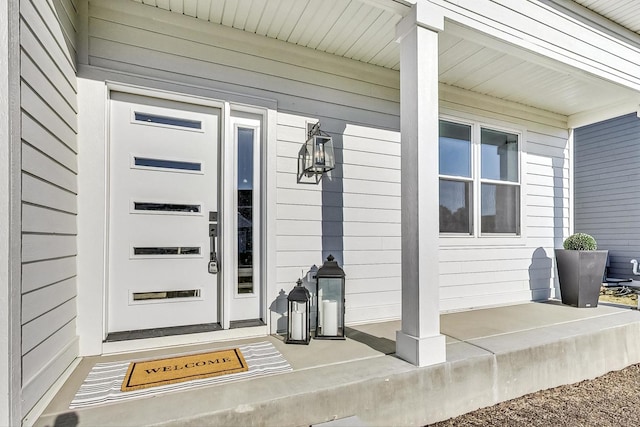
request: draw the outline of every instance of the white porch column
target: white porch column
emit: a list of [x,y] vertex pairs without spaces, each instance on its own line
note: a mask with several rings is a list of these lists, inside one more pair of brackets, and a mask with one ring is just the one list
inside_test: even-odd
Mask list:
[[440,334],[439,289],[439,233],[438,122],[438,32],[444,29],[444,16],[424,3],[418,2],[409,14],[397,26],[397,36],[401,45],[401,70],[400,74],[401,100],[401,173],[402,268],[402,330],[396,333],[396,352],[398,356],[419,367],[444,362],[446,358],[445,337]]

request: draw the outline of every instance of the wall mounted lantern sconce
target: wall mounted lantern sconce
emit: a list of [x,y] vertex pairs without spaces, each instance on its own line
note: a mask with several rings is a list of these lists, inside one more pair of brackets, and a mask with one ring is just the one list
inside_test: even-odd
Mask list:
[[319,182],[323,174],[335,168],[335,158],[332,137],[320,129],[320,121],[315,124],[308,124],[307,139],[301,148],[298,154],[298,182],[300,183],[303,177],[311,177],[315,178],[315,183]]
[[345,329],[344,325],[345,317],[345,272],[339,266],[332,255],[329,255],[326,262],[319,268],[316,276],[317,282],[317,305],[318,311],[315,338],[320,339],[345,339]]
[[287,335],[285,341],[288,344],[303,344],[308,345],[310,340],[310,294],[306,287],[303,287],[302,280],[298,279],[297,284],[288,295],[288,322]]

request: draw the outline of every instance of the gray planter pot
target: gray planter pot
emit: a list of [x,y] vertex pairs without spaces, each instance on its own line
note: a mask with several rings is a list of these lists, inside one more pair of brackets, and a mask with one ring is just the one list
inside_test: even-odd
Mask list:
[[597,306],[605,268],[608,250],[586,251],[580,251],[559,249],[555,249],[555,252],[562,303],[580,308]]

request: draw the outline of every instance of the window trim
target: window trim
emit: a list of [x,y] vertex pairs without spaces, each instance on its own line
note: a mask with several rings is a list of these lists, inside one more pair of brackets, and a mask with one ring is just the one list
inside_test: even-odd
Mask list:
[[[527,134],[524,128],[501,121],[489,120],[485,118],[467,118],[455,115],[441,114],[438,120],[471,126],[471,178],[438,174],[439,179],[452,179],[458,181],[472,182],[472,190],[473,222],[471,234],[462,233],[440,232],[441,246],[524,246],[526,241],[526,227],[524,221],[526,217],[525,205],[526,185],[526,152]],[[519,234],[495,233],[482,233],[481,226],[481,183],[517,186],[520,188],[519,209]],[[481,179],[481,132],[482,128],[510,133],[518,135],[518,182]]]

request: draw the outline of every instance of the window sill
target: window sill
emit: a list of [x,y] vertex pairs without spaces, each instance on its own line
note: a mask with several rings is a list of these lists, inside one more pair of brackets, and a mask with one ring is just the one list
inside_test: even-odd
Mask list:
[[440,234],[439,244],[441,248],[452,247],[456,248],[465,247],[522,247],[526,245],[526,237],[522,235],[492,235],[476,236],[445,234]]

